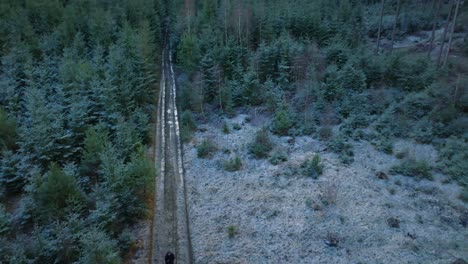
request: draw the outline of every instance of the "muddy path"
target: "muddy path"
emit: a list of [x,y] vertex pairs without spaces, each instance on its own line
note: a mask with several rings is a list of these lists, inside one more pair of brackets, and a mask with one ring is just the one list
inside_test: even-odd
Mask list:
[[176,263],[192,263],[192,254],[186,202],[186,196],[179,125],[177,105],[176,104],[176,86],[175,77],[169,45],[166,45],[162,55],[162,70],[158,103],[157,117],[155,139],[155,164],[158,171],[155,188],[155,207],[153,219],[151,251],[149,261],[151,263],[164,263],[164,256],[169,251],[173,252],[176,256]]

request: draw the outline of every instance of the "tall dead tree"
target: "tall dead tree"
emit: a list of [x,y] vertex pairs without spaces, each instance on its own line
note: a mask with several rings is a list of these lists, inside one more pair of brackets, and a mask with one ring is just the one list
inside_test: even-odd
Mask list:
[[450,32],[448,45],[444,60],[442,66],[445,66],[448,60],[449,55],[452,43],[454,31],[455,30],[456,22],[458,14],[460,4],[461,0],[457,0],[456,5],[455,11],[451,28]]
[[444,50],[445,42],[451,18],[451,16],[454,4],[453,0],[451,0],[450,3],[449,14],[448,12],[447,18],[445,23],[444,32],[442,37],[442,41],[438,57],[436,65],[439,67],[441,62],[442,55]]
[[241,45],[242,43],[242,27],[243,9],[243,5],[242,1],[237,1],[235,11],[235,15],[237,22],[236,20],[238,44]]
[[229,14],[230,6],[230,0],[223,0],[222,5],[223,13],[222,18],[223,16],[224,35],[225,44],[228,40],[228,27],[229,27],[228,23],[230,12]]
[[439,18],[442,1],[443,0],[438,0],[437,5],[434,7],[433,12],[433,16],[432,20],[433,22],[429,48],[428,53],[428,58],[430,58],[432,51],[435,38],[435,32],[438,18]]
[[381,35],[383,19],[384,9],[385,4],[385,0],[383,0],[381,1],[380,18],[378,31],[377,42],[376,53],[378,53],[379,52],[380,44]]
[[258,27],[259,27],[258,34],[258,40],[261,41],[263,36],[262,35],[264,29],[263,26],[265,22],[266,13],[265,6],[265,2],[264,0],[260,0],[259,2],[258,0],[259,7],[257,7],[257,15],[259,20]]
[[192,18],[194,15],[194,0],[184,0],[184,8],[186,21],[188,33],[190,34],[191,32]]
[[391,39],[391,51],[393,51],[394,40],[397,26],[400,13],[401,3],[402,0],[397,0],[397,7],[395,19],[392,30]]

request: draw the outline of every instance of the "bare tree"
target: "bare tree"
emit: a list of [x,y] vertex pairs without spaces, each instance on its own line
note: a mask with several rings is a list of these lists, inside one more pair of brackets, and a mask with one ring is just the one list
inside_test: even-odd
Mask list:
[[258,2],[259,6],[257,12],[258,17],[259,21],[258,26],[259,24],[259,31],[258,29],[259,34],[258,39],[261,40],[262,38],[263,26],[265,18],[266,11],[265,8],[265,1],[263,0],[259,0]]
[[432,21],[433,19],[432,31],[431,35],[429,48],[428,53],[428,57],[430,58],[432,51],[433,46],[435,37],[435,32],[438,18],[439,18],[442,1],[443,0],[438,0],[437,4],[434,8],[433,12],[433,16]]
[[452,43],[454,31],[458,14],[460,4],[461,0],[457,0],[455,11],[451,28],[448,45],[445,57],[442,66],[445,66],[447,62],[449,55]]
[[237,21],[236,20],[237,27],[238,43],[241,44],[242,42],[242,23],[241,25],[242,20],[243,10],[243,6],[242,1],[237,1],[236,9],[235,9]]
[[381,1],[380,18],[378,31],[377,42],[376,53],[378,53],[379,52],[380,44],[381,35],[383,19],[384,9],[385,4],[385,0],[383,0]]
[[191,31],[192,18],[194,14],[194,0],[184,0],[184,8],[187,28],[190,35]]
[[454,4],[453,0],[451,0],[450,3],[449,14],[448,12],[447,18],[445,24],[444,32],[442,37],[442,41],[441,45],[440,50],[437,61],[437,67],[441,66],[440,65],[441,60],[445,44],[445,41],[446,37],[450,22],[452,12]]
[[397,26],[400,13],[401,1],[402,0],[397,0],[397,7],[395,19],[394,24],[392,29],[391,42],[391,51],[393,51],[394,40]]
[[224,33],[224,37],[225,43],[227,43],[228,37],[228,26],[229,28],[228,22],[229,16],[230,0],[223,0],[223,2],[221,3],[223,11],[223,17]]

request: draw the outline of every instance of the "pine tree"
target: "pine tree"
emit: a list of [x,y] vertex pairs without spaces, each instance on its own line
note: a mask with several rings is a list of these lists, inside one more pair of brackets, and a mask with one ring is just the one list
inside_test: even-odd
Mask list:
[[1,155],[4,149],[11,149],[15,148],[17,137],[16,127],[16,123],[14,119],[10,117],[8,117],[6,112],[2,109],[0,107],[0,155]]
[[294,126],[294,119],[287,103],[286,102],[282,102],[279,108],[275,114],[271,125],[271,131],[275,134],[279,135],[284,136],[289,134],[289,130]]
[[98,180],[99,172],[99,168],[101,163],[100,156],[104,148],[108,141],[108,134],[103,125],[98,125],[100,126],[91,127],[86,131],[85,135],[84,146],[84,151],[81,162],[81,174],[91,178],[92,183],[96,184]]
[[195,34],[191,33],[183,33],[180,43],[178,47],[177,57],[179,62],[185,69],[190,70],[196,70],[200,57],[199,44],[198,39]]
[[205,88],[204,91],[204,100],[208,103],[212,103],[214,99],[218,96],[219,89],[218,88],[217,71],[217,67],[215,64],[213,57],[211,53],[206,53],[203,57],[200,63],[201,68],[203,75],[203,80]]
[[79,260],[80,263],[91,263],[95,264],[99,263],[106,264],[117,264],[122,262],[119,256],[117,241],[113,239],[107,234],[103,231],[97,228],[93,228],[84,233],[80,238],[81,250],[80,249],[81,254]]
[[72,146],[69,146],[71,134],[64,128],[65,120],[65,114],[63,110],[63,106],[56,102],[49,104],[44,97],[44,93],[36,89],[31,88],[26,95],[26,110],[24,122],[20,124],[19,131],[20,137],[19,144],[21,153],[29,153],[34,161],[40,163],[44,168],[52,161],[63,162],[70,157],[70,150]]
[[80,203],[84,202],[84,196],[74,177],[65,173],[56,163],[51,163],[48,173],[44,176],[44,180],[39,184],[36,192],[34,195],[36,199],[40,215],[45,219],[54,218],[59,218],[64,215],[66,207],[75,203]]
[[377,42],[376,53],[378,53],[380,48],[381,37],[382,29],[383,18],[384,14],[385,0],[381,0],[380,15],[379,26],[378,31]]
[[16,193],[21,190],[26,181],[24,176],[19,173],[17,167],[20,159],[19,155],[14,153],[11,151],[3,151],[0,162],[0,197],[2,193],[7,194]]

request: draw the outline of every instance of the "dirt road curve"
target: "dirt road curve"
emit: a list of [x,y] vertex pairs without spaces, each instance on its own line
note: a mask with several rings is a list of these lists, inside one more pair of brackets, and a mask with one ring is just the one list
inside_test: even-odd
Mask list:
[[155,209],[152,232],[153,236],[150,263],[164,263],[164,256],[168,251],[172,251],[176,256],[176,263],[180,264],[184,263],[192,263],[192,254],[189,231],[188,218],[188,211],[186,207],[186,196],[183,165],[182,159],[178,118],[178,113],[176,103],[176,88],[174,72],[172,62],[172,56],[167,46],[164,50],[162,58],[162,70],[156,127],[155,144],[155,158],[156,166],[159,171],[156,181],[155,202]]

